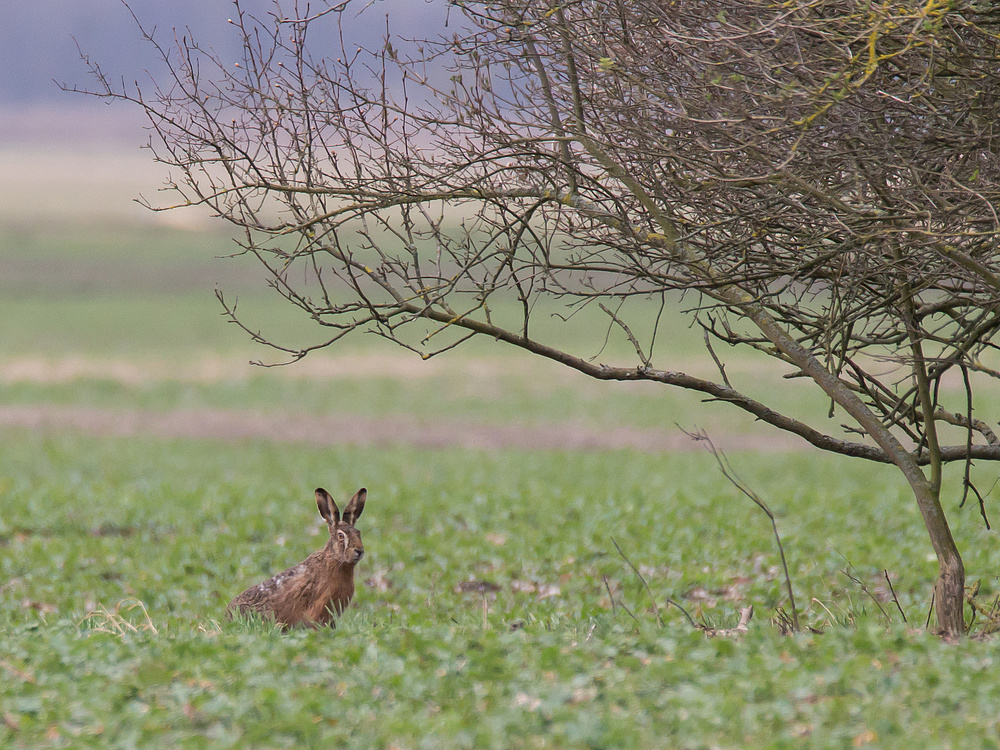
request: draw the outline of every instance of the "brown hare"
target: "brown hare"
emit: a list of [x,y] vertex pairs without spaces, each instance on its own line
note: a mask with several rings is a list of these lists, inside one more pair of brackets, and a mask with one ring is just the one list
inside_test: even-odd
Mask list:
[[355,525],[365,506],[367,490],[362,487],[349,501],[342,517],[334,499],[322,488],[317,488],[315,495],[320,514],[329,526],[330,537],[324,548],[309,555],[304,561],[265,581],[249,588],[232,600],[227,609],[227,615],[257,613],[286,627],[304,626],[313,627],[332,625],[334,614],[339,615],[347,608],[355,592],[354,570],[364,553],[361,537]]

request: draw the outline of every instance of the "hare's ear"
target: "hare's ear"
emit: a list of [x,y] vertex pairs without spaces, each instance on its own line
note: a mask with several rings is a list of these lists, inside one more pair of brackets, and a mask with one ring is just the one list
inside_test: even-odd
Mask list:
[[318,508],[321,515],[332,529],[340,524],[340,512],[335,502],[328,492],[322,488],[315,489],[315,495]]
[[344,522],[353,526],[364,510],[367,494],[366,488],[361,488],[351,499],[345,509],[344,514]]

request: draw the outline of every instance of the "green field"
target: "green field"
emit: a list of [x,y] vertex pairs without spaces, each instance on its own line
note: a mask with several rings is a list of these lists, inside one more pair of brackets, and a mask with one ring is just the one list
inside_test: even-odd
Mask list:
[[[771,451],[773,432],[720,406],[656,386],[595,383],[483,341],[426,363],[366,337],[288,368],[260,369],[247,361],[272,358],[221,317],[213,288],[238,296],[251,321],[292,340],[309,341],[314,329],[266,291],[252,264],[218,259],[233,247],[223,234],[111,219],[25,223],[0,211],[0,412],[0,581],[0,747],[234,747],[483,748],[994,747],[999,731],[996,641],[944,644],[924,630],[936,564],[912,499],[893,470],[799,449],[793,441]],[[367,485],[370,503],[359,524],[367,550],[354,603],[334,630],[282,633],[260,624],[226,622],[224,606],[240,590],[296,562],[325,541],[311,491],[319,484],[341,498]],[[789,608],[769,521],[720,475],[711,457],[696,447],[625,450],[462,446],[472,429],[511,425],[602,435],[625,429],[660,437],[701,425],[728,444],[733,465],[776,511],[804,629],[798,636],[783,636],[770,619]],[[439,449],[419,439],[328,440],[270,435],[266,424],[311,420],[419,425],[446,435]],[[983,599],[997,591],[997,538],[983,527],[977,506],[945,502],[972,581],[981,580]],[[817,420],[825,419],[825,405],[808,388],[741,358],[730,363],[730,377]],[[540,330],[604,361],[626,358],[629,344],[613,339],[602,353],[590,343],[598,319],[581,316],[568,331],[543,318]],[[696,334],[677,316],[660,363],[713,373]],[[264,420],[265,427],[226,436],[199,434],[198,413]],[[757,612],[746,636],[708,639],[668,599],[706,626],[730,627],[747,604]],[[183,430],[143,430],[144,422],[187,414]],[[35,428],[7,418],[15,412],[47,415]],[[641,572],[649,591],[615,549],[615,542]],[[127,437],[106,426],[133,418]],[[957,487],[961,467],[948,467],[949,487]],[[988,490],[993,478],[983,465],[979,483]]]
[[[881,747],[985,747],[998,730],[995,643],[944,644],[922,630],[933,566],[907,494],[884,468],[858,470],[803,455],[737,457],[747,479],[767,489],[781,522],[804,622],[824,632],[781,637],[767,620],[785,601],[767,521],[732,491],[702,454],[647,456],[622,451],[597,454],[304,448],[257,442],[220,443],[43,436],[14,431],[3,436],[0,668],[1,744],[6,747],[70,746],[397,747],[837,747],[874,738]],[[243,587],[304,557],[323,540],[310,493],[314,483],[337,487],[342,495],[365,483],[372,493],[361,523],[368,553],[359,570],[367,582],[336,631],[282,633],[224,622],[224,604]],[[738,608],[752,602],[758,615],[742,640],[707,639],[664,603],[669,596],[710,625],[732,625]],[[996,548],[972,513],[955,514],[970,569],[987,570]],[[614,550],[613,538],[641,569],[660,608],[662,627],[640,582]],[[910,627],[883,594],[882,568],[888,568]],[[886,615],[841,570],[848,570],[882,599]],[[488,596],[461,588],[470,581],[492,584]]]

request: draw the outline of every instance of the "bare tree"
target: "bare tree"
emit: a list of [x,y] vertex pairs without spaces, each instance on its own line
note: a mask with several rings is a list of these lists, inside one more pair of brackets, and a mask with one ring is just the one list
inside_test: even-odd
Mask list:
[[[242,231],[242,246],[269,270],[274,288],[330,332],[325,347],[356,331],[372,331],[430,357],[477,335],[494,338],[604,380],[647,380],[699,391],[831,452],[895,465],[910,484],[940,564],[935,594],[940,632],[962,633],[964,568],[941,503],[942,464],[1000,459],[1000,441],[990,426],[973,416],[973,391],[994,385],[1000,373],[982,363],[1000,324],[1000,190],[1000,10],[986,1],[860,3],[847,0],[792,0],[786,3],[726,0],[452,1],[449,38],[405,41],[388,35],[377,50],[354,47],[338,21],[355,6],[276,2],[269,14],[255,16],[235,1],[232,25],[243,41],[243,58],[224,61],[185,35],[158,47],[169,73],[148,85],[116,84],[94,65],[98,83],[89,93],[139,104],[150,117],[155,157],[175,170],[176,205],[205,205]],[[720,363],[718,380],[700,378],[659,365],[655,326],[641,324],[683,292],[687,311],[712,340],[780,361],[824,392],[857,438],[812,426],[733,387]],[[569,313],[595,305],[634,346],[637,359],[614,366],[596,363],[536,334],[531,322],[548,301]],[[960,372],[968,397],[962,410],[947,410],[938,395],[943,378]],[[339,57],[311,55],[310,38],[340,39]],[[265,341],[296,359],[312,351]]]

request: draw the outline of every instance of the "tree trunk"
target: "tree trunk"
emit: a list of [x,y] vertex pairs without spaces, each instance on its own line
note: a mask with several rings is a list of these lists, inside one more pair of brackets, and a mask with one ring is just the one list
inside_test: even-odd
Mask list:
[[953,555],[946,560],[940,560],[940,574],[935,586],[935,598],[938,615],[937,619],[940,633],[949,636],[961,636],[964,632],[964,588],[965,574],[963,562],[952,544]]
[[947,636],[961,636],[964,632],[964,594],[965,576],[964,565],[941,506],[939,494],[932,485],[925,481],[916,483],[910,481],[939,562],[939,576],[934,587],[934,598],[937,615],[938,633]]
[[[940,502],[940,450],[933,427],[933,413],[929,411],[928,449],[932,457],[932,476],[929,480],[922,470],[915,456],[908,452],[890,431],[868,408],[854,392],[849,389],[810,352],[806,350],[773,320],[763,308],[746,297],[733,287],[722,287],[716,294],[732,306],[741,308],[763,333],[855,419],[858,424],[877,442],[903,474],[912,489],[939,563],[939,576],[935,586],[935,599],[939,634],[956,638],[964,633],[964,566]],[[921,384],[925,403],[931,404],[925,379]],[[922,362],[922,355],[916,358]]]

